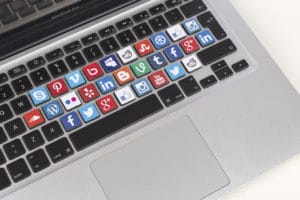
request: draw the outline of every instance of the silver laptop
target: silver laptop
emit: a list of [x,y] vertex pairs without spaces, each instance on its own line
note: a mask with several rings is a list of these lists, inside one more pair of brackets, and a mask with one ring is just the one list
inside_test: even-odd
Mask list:
[[59,0],[0,0],[0,197],[4,200],[174,200],[212,200],[221,198],[224,194],[245,183],[266,170],[300,152],[300,97],[234,9],[228,0],[102,0],[79,1]]

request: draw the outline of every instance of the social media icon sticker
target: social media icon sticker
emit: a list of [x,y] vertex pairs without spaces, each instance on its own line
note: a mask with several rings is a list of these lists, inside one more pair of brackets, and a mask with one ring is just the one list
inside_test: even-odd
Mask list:
[[100,110],[103,114],[106,114],[118,108],[117,104],[112,95],[108,95],[104,97],[98,100],[97,99],[97,104]]
[[196,55],[192,55],[183,59],[182,60],[182,64],[183,64],[185,68],[189,73],[201,68],[202,66],[202,65],[197,56]]
[[42,109],[47,118],[48,119],[50,120],[55,118],[60,115],[64,113],[63,109],[60,104],[58,100],[54,100],[56,101],[53,101],[43,106]]
[[167,29],[167,32],[170,37],[174,42],[179,40],[187,36],[187,35],[185,31],[179,23],[178,25],[176,25]]
[[149,66],[148,62],[144,60],[141,60],[136,62],[131,65],[131,68],[134,73],[137,78],[138,76],[138,78],[143,76],[151,72],[150,66]]
[[150,54],[154,52],[154,48],[151,43],[148,39],[144,39],[146,40],[143,40],[135,44],[135,48],[138,53],[141,57],[143,57]]
[[134,50],[130,45],[129,47],[127,47],[118,51],[117,53],[123,64],[127,64],[137,59],[138,57]]
[[67,75],[65,76],[67,77],[65,77],[68,84],[72,89],[80,86],[84,84],[85,84],[85,80],[81,72],[79,71],[75,71]]
[[204,47],[209,46],[211,44],[215,43],[215,41],[214,37],[210,31],[208,30],[204,30],[206,31],[203,31],[199,33],[196,35],[197,39],[203,48]]
[[152,90],[152,89],[147,79],[144,78],[144,79],[139,80],[133,83],[132,86],[138,97],[140,97],[150,93]]
[[69,113],[60,118],[60,120],[65,130],[68,131],[68,132],[73,130],[81,126],[82,124],[79,118],[79,116],[75,113],[77,112],[73,112]]
[[158,53],[152,55],[147,58],[147,59],[151,66],[154,70],[158,69],[168,64],[167,63],[167,62],[165,58],[162,53],[158,52]]
[[168,37],[164,32],[160,32],[160,33],[155,34],[150,38],[156,49],[160,49],[165,47],[169,45],[170,45],[170,41]]
[[30,91],[29,93],[32,100],[34,104],[35,105],[39,105],[50,100],[50,98],[49,94],[47,90],[44,86],[40,87],[39,87]]
[[185,76],[185,71],[181,64],[179,63],[175,63],[173,64],[172,64],[166,67],[165,70],[171,80],[173,80],[173,81],[178,79],[184,76]]
[[72,109],[77,107],[81,105],[81,102],[79,98],[75,92],[71,92],[65,95],[60,98],[62,103],[63,103],[64,106],[67,111],[72,110]]
[[84,106],[80,108],[79,107],[79,112],[84,122],[88,123],[89,122],[99,117],[100,117],[100,113],[99,112],[94,104],[88,104]]
[[154,73],[149,75],[149,77],[148,77],[151,83],[155,89],[157,89],[164,86],[168,84],[169,82],[165,74],[161,69],[160,71],[158,71]]
[[128,67],[123,67],[119,69],[113,73],[115,78],[119,84],[119,85],[123,85],[129,82],[133,81],[134,77],[132,73]]
[[42,114],[39,109],[34,109],[36,110],[33,110],[25,114],[23,117],[28,127],[29,128],[31,129],[36,127],[41,124],[45,122],[45,120]]
[[64,80],[63,79],[60,79],[56,80],[48,84],[47,86],[50,91],[50,93],[51,93],[53,97],[57,97],[68,92],[68,89],[66,84]]
[[117,87],[117,86],[116,82],[115,82],[113,77],[109,75],[106,76],[98,80],[97,81],[96,83],[102,94],[106,94],[116,89]]
[[83,68],[82,70],[89,81],[93,80],[102,76],[103,74],[103,72],[100,67],[98,63],[92,63],[88,65]]
[[186,54],[190,54],[200,49],[200,47],[198,43],[194,38],[195,37],[189,37],[185,39],[180,42],[180,45],[185,52]]
[[95,99],[100,96],[100,95],[94,84],[90,84],[86,85],[79,89],[78,91],[84,102],[89,102]]
[[120,105],[124,105],[134,100],[135,100],[135,96],[133,92],[130,88],[131,87],[127,86],[125,87],[120,89],[115,92],[115,96],[116,96],[120,104]]
[[185,21],[183,24],[183,25],[185,29],[189,35],[193,34],[201,30],[201,27],[199,23],[196,19],[192,19]]
[[174,45],[173,45],[165,49],[164,52],[170,62],[173,62],[183,57],[184,56],[182,51],[181,51],[179,46],[176,44]]
[[111,72],[121,67],[121,65],[117,59],[115,55],[112,55],[108,56],[100,60],[100,63],[102,67],[103,67],[106,72]]

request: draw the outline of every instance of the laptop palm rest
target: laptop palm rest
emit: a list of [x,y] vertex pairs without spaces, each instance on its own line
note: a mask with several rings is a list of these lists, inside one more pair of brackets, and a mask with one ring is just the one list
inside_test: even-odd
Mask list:
[[188,117],[182,117],[167,124],[131,143],[91,163],[91,168],[99,183],[109,200],[165,200],[169,199],[176,200],[198,200],[208,195],[229,184],[229,180],[213,155],[210,151],[197,130],[191,121]]

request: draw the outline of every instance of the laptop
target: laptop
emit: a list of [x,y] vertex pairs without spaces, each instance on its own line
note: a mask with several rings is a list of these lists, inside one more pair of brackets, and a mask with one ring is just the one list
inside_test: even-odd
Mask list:
[[285,160],[300,152],[300,97],[228,0],[71,0],[0,0],[0,196],[2,200],[61,200],[65,199],[80,200],[187,200],[215,200]]

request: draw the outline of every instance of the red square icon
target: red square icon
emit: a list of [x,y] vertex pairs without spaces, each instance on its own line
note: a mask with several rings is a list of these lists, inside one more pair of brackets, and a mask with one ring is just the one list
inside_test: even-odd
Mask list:
[[161,71],[158,71],[150,75],[149,76],[149,80],[150,80],[152,84],[155,89],[159,88],[169,83],[169,82],[166,76],[163,71],[159,70]]
[[110,112],[116,109],[117,108],[117,104],[113,97],[111,95],[107,95],[109,96],[106,96],[98,100],[97,99],[97,104],[102,113],[105,114]]
[[151,43],[148,39],[144,39],[146,40],[143,40],[135,44],[135,48],[139,55],[143,57],[144,56],[148,55],[154,52],[154,48]]
[[89,102],[95,99],[100,96],[99,92],[98,91],[94,85],[92,84],[88,84],[90,85],[86,85],[78,90],[84,102]]
[[67,92],[68,90],[67,86],[64,80],[63,79],[59,79],[57,80],[56,80],[48,84],[48,88],[50,91],[53,97],[56,97],[61,95]]
[[34,128],[39,125],[43,123],[45,122],[43,121],[45,121],[43,116],[39,109],[36,109],[32,111],[25,114],[23,117],[27,125],[30,129]]
[[186,54],[190,54],[200,49],[200,47],[198,43],[193,37],[188,37],[190,38],[187,38],[181,41],[180,44],[183,49],[184,50]]
[[93,80],[103,75],[103,72],[100,67],[98,63],[94,62],[96,63],[92,63],[86,66],[82,69],[85,75],[89,81]]

